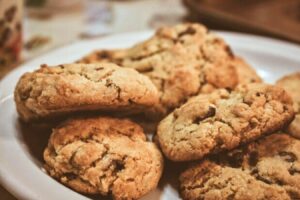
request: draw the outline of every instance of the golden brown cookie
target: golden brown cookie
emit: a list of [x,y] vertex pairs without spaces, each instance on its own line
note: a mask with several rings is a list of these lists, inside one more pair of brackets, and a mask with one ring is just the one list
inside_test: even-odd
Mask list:
[[51,136],[47,147],[44,152],[44,158],[46,163],[45,168],[50,175],[71,188],[82,193],[107,195],[111,194],[114,199],[137,199],[155,189],[161,176],[163,168],[163,159],[160,152],[154,143],[146,141],[146,138],[141,127],[127,119],[120,119],[104,117],[97,118],[73,119],[68,121],[55,128]]
[[24,74],[20,79],[15,89],[15,100],[18,112],[23,120],[28,121],[59,116],[80,111],[116,111],[120,113],[128,112],[129,113],[140,112],[154,105],[158,102],[158,93],[156,88],[148,77],[140,74],[132,69],[123,68],[119,67],[114,64],[102,63],[96,64],[66,64],[53,67],[43,66],[39,69],[33,72]]
[[245,60],[240,57],[235,57],[234,61],[233,61],[237,71],[238,76],[238,80],[239,84],[257,83],[263,82],[262,81],[262,80],[258,74],[256,72]]
[[217,200],[266,200],[264,199],[273,200],[288,200],[290,199],[286,191],[282,188],[277,185],[270,185],[256,179],[241,169],[218,165],[218,164],[208,161],[204,161],[203,163],[187,170],[180,176],[180,191],[181,195],[184,200],[204,200],[208,199]]
[[152,112],[147,112],[147,115],[154,114],[153,117],[159,119],[186,101],[189,97],[199,93],[206,93],[218,88],[226,88],[233,89],[238,83],[238,76],[233,62],[234,56],[226,43],[218,36],[210,32],[203,26],[199,24],[181,24],[171,27],[164,27],[159,29],[153,37],[130,48],[121,50],[101,50],[94,52],[80,60],[79,62],[89,63],[102,62],[104,61],[116,63],[121,66],[135,69],[141,73],[149,77],[158,89],[160,97],[160,102]]
[[300,139],[300,72],[296,73],[294,73],[286,76],[277,81],[277,85],[285,89],[291,96],[294,102],[294,108],[296,115],[294,121],[288,126],[287,131],[292,135]]
[[183,198],[191,200],[196,199],[208,199],[257,200],[263,200],[267,199],[274,200],[279,200],[284,199],[291,200],[300,199],[300,141],[286,134],[277,133],[259,140],[248,145],[234,150],[228,153],[217,155],[213,158],[208,159],[188,169],[180,175],[180,192]]
[[204,156],[231,149],[270,133],[279,130],[290,123],[294,119],[294,114],[291,97],[282,88],[275,86],[259,83],[252,83],[254,84],[240,85],[238,88],[231,92],[221,89],[209,94],[202,94],[192,98],[188,102],[176,109],[160,122],[157,133],[157,138],[161,148],[166,157],[174,161],[183,161],[196,160],[200,159]]

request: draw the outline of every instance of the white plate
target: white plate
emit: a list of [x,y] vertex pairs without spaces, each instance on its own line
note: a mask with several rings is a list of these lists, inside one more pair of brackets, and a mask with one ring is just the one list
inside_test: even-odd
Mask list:
[[[100,39],[89,41],[80,42],[54,51],[31,61],[23,65],[4,78],[0,85],[0,179],[3,185],[13,194],[20,199],[40,200],[67,199],[77,200],[89,198],[73,191],[62,185],[51,178],[42,170],[42,152],[47,142],[49,131],[40,130],[34,131],[23,126],[19,123],[13,100],[13,90],[20,75],[27,71],[31,71],[39,67],[40,64],[46,63],[50,65],[72,62],[78,59],[92,50],[102,48],[118,48],[130,46],[137,42],[147,38],[154,32],[150,31],[144,32],[130,33],[115,35]],[[255,67],[264,80],[271,83],[286,74],[300,70],[300,47],[296,45],[265,38],[255,36],[233,33],[219,32],[231,46],[236,54],[243,56],[251,65]],[[171,165],[163,180],[157,189],[142,199],[179,199],[174,182],[179,174],[175,173],[180,166],[175,169]]]

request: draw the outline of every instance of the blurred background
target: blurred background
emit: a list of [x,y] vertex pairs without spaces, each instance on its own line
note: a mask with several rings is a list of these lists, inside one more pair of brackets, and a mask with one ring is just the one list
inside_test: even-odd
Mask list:
[[173,25],[182,22],[190,21],[203,23],[211,29],[237,31],[265,35],[298,43],[300,42],[300,0],[119,0],[117,1],[109,0],[12,0],[6,1],[2,0],[0,3],[0,78],[20,63],[33,58],[39,55],[61,46],[81,40],[104,36],[109,34],[158,28],[163,25]]
[[[163,25],[173,25],[182,22],[200,22],[212,29],[219,30],[228,30],[263,35],[280,39],[296,43],[300,43],[300,0],[117,0],[35,0],[0,0],[0,78],[22,63],[54,49],[81,40],[86,40],[103,37],[109,34],[158,28]],[[0,199],[15,199],[0,186]]]

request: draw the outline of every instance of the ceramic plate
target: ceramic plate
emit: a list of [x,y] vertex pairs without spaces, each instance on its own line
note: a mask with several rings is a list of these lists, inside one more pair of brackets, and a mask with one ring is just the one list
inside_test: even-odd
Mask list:
[[[85,196],[74,191],[62,185],[50,177],[44,172],[43,167],[42,153],[47,143],[50,131],[42,127],[35,128],[19,123],[13,99],[13,91],[17,81],[21,74],[38,68],[40,64],[46,63],[50,65],[73,62],[94,49],[108,48],[106,49],[128,47],[153,35],[152,31],[141,32],[113,35],[105,38],[80,42],[59,49],[24,64],[4,78],[0,84],[0,179],[3,185],[14,195],[19,199],[44,200],[70,199],[74,200],[94,198]],[[266,82],[272,83],[282,76],[296,71],[300,71],[300,47],[296,45],[270,39],[249,35],[224,32],[219,32],[231,46],[235,53],[245,58],[258,72]],[[177,170],[185,166],[173,165],[167,162],[167,169],[157,189],[143,198],[143,200],[152,199],[180,199],[176,190],[176,179],[178,175]]]

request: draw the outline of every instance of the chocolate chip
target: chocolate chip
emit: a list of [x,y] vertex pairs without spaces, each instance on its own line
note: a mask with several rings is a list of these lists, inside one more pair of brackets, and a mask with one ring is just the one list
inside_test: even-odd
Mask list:
[[234,168],[238,168],[241,167],[244,159],[244,154],[243,150],[236,150],[227,155],[228,157],[227,156],[227,161],[228,161],[230,166]]
[[115,167],[116,171],[122,171],[125,167],[123,163],[117,161],[116,164],[116,169]]
[[211,106],[209,106],[209,110],[208,110],[206,118],[209,117],[213,117],[216,113],[216,108]]
[[11,7],[7,10],[6,11],[4,15],[6,20],[9,22],[12,22],[16,12],[17,8],[16,6],[13,6]]
[[134,99],[133,101],[130,97],[128,100],[129,105],[130,104],[131,105],[135,104]]
[[283,151],[278,153],[280,154],[279,155],[282,157],[283,157],[284,160],[288,162],[293,162],[297,160],[297,159],[296,155],[291,152],[287,152]]
[[276,185],[277,184],[281,186],[285,185],[284,184],[284,182],[282,180],[276,179],[275,183],[276,181]]
[[96,54],[98,59],[104,59],[111,58],[111,53],[108,51],[101,51]]
[[192,123],[197,124],[198,124],[204,119],[201,117],[195,117],[197,118],[193,119]]
[[234,56],[234,54],[231,48],[227,45],[225,46],[225,50],[230,57],[233,58]]
[[254,176],[256,176],[258,173],[258,169],[257,168],[253,168],[250,174]]
[[72,180],[77,178],[77,177],[74,173],[70,172],[71,173],[65,173],[64,175],[68,180]]
[[257,164],[258,160],[258,152],[254,151],[255,152],[251,152],[249,156],[249,163],[251,166],[255,166]]
[[216,108],[211,106],[209,106],[209,108],[207,112],[204,116],[198,116],[195,118],[194,118],[193,122],[194,124],[198,124],[203,120],[207,118],[212,117],[214,116],[216,112]]
[[114,84],[113,83],[111,79],[107,79],[105,85],[106,87],[110,87]]
[[196,33],[196,30],[194,28],[190,27],[189,27],[184,31],[180,32],[178,35],[178,37],[181,37],[185,35],[192,35]]
[[300,174],[300,170],[299,169],[291,168],[287,171],[289,171],[290,175],[299,174]]
[[59,65],[60,68],[63,69],[66,67],[63,65]]
[[257,127],[258,123],[257,121],[253,120],[251,120],[249,126],[250,124],[250,128],[253,129]]
[[111,79],[106,79],[105,87],[106,85],[106,87],[110,87],[115,89],[117,93],[117,99],[120,100],[121,100],[121,88],[114,83]]
[[23,101],[27,100],[30,96],[30,95],[32,88],[30,88],[32,87],[28,88],[24,91],[20,93],[20,99]]
[[257,179],[267,184],[272,184],[272,181],[267,178],[262,176],[258,174],[256,176]]

